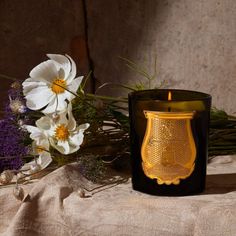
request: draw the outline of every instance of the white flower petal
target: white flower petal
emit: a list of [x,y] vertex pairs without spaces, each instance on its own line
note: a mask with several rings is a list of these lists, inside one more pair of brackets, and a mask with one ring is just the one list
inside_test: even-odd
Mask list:
[[50,142],[53,147],[61,153],[66,155],[70,153],[70,147],[68,141],[61,141],[59,140],[56,144],[54,139],[52,142]]
[[27,107],[31,109],[32,110],[38,110],[46,106],[53,98],[55,96],[50,89],[46,86],[39,86],[41,87],[37,87],[28,92],[25,97],[27,101],[26,102]]
[[69,59],[65,56],[60,54],[46,54],[48,58],[51,58],[49,59],[53,60],[62,65],[64,64],[68,64],[70,65]]
[[[36,160],[37,164],[39,164],[41,168],[41,170],[46,168],[52,161],[51,154],[48,152],[43,152]],[[31,169],[31,166],[35,165],[35,160],[32,161],[27,163],[22,166],[20,170],[25,174],[31,174],[30,167]]]
[[37,140],[36,141],[37,146],[38,146],[42,147],[45,151],[49,151],[49,146],[50,146],[48,138],[44,135],[45,136],[41,136],[41,139]]
[[42,129],[40,130],[47,136],[53,136],[54,134],[54,129],[53,125],[54,125],[52,120],[49,117],[45,116],[43,117],[42,117],[38,120],[36,122],[36,126],[40,128],[38,129]]
[[[31,139],[36,141],[41,139],[43,135],[41,132],[34,132],[36,133],[31,133],[30,136]],[[44,138],[44,137],[43,136],[43,138]]]
[[[27,125],[23,126],[27,129],[27,131],[31,133],[30,136],[31,139],[34,140],[32,144],[33,150],[37,150],[35,149],[39,146],[44,149],[48,151],[49,149],[49,143],[48,138],[45,134],[45,131],[40,129],[40,128],[32,126]],[[36,153],[37,155],[37,152]]]
[[59,142],[58,145],[62,146],[64,150],[64,154],[69,154],[70,152],[70,147],[68,141],[64,141],[66,142]]
[[70,142],[75,146],[79,148],[80,146],[83,142],[84,134],[83,134],[84,132],[83,131],[79,131],[78,133],[72,136],[70,136]]
[[68,86],[68,90],[74,93],[76,93],[84,77],[82,76],[75,78]]
[[[34,140],[32,144],[32,148],[34,153],[34,155],[39,155],[39,150],[40,148],[42,152],[47,151],[48,153],[49,149],[49,145],[50,146],[48,138],[42,133],[41,132],[41,136],[35,140]],[[40,154],[41,156],[41,153]]]
[[65,99],[67,99],[70,103],[75,97],[75,95],[68,91],[65,91],[64,94]]
[[75,97],[74,93],[75,94],[76,94],[79,87],[83,79],[83,76],[82,76],[80,77],[79,77],[73,80],[72,83],[67,86],[68,90],[69,91],[65,91],[64,94],[64,95],[68,101],[72,101]]
[[68,103],[65,101],[66,97],[65,98],[65,93],[61,93],[63,94],[59,94],[57,95],[58,101],[57,109],[58,111],[62,111],[67,109]]
[[51,119],[49,117],[45,116],[43,117],[42,117],[36,121],[36,123],[37,127],[38,127],[42,130],[49,130],[51,126]]
[[47,55],[50,59],[54,61],[54,62],[57,67],[57,68],[59,72],[61,67],[62,68],[64,72],[64,74],[63,78],[65,79],[69,76],[71,69],[71,65],[69,60],[66,56],[58,54],[47,54]]
[[65,98],[64,92],[63,94],[59,94],[52,99],[51,101],[44,110],[41,111],[45,114],[51,114],[56,112],[61,113],[65,112],[66,109],[67,111],[67,105],[68,105],[66,101],[65,102],[66,96]]
[[26,79],[22,84],[23,88],[23,93],[25,96],[28,92],[37,87],[43,86],[47,86],[47,83],[43,81],[38,81],[31,78]]
[[24,127],[28,130],[27,131],[31,133],[30,136],[31,139],[37,141],[37,142],[42,139],[45,139],[46,138],[40,129],[36,127],[32,126],[26,126]]
[[56,67],[53,61],[49,60],[48,60],[41,63],[31,70],[30,75],[30,77],[37,79],[42,79],[40,80],[46,81],[50,83],[56,78],[58,78],[58,72]]
[[23,174],[25,174],[29,175],[30,173],[30,169],[31,165],[35,164],[35,160],[34,160],[32,161],[31,161],[27,163],[26,163],[22,166],[20,170],[21,170]]
[[69,137],[70,143],[75,146],[77,147],[76,152],[80,147],[80,146],[83,142],[84,136],[84,132],[90,125],[88,123],[84,123],[86,124],[83,124],[77,127],[77,133]]
[[70,84],[72,82],[76,75],[76,65],[73,59],[68,55],[65,55],[69,58],[71,65],[71,70],[69,76],[65,79],[67,79],[67,83]]
[[41,111],[45,114],[48,114],[56,112],[57,102],[57,100],[56,95],[50,102],[44,110]]
[[90,124],[89,123],[86,123],[79,125],[77,129],[78,130],[84,131],[90,127]]
[[80,148],[80,146],[73,145],[73,144],[69,142],[70,148],[70,154],[75,152],[79,150]]
[[41,133],[41,130],[37,127],[29,125],[24,125],[23,128],[27,129],[28,132],[33,133]]
[[63,112],[59,113],[59,118],[57,122],[56,121],[57,126],[61,124],[64,124],[66,127],[68,125],[67,112],[67,110],[66,110]]
[[40,165],[42,169],[45,169],[52,161],[51,155],[50,153],[45,151],[46,152],[41,152],[43,153],[39,156],[40,160],[39,158],[38,163]]
[[71,131],[75,130],[76,126],[76,121],[73,115],[72,110],[72,105],[70,102],[68,105],[68,130]]

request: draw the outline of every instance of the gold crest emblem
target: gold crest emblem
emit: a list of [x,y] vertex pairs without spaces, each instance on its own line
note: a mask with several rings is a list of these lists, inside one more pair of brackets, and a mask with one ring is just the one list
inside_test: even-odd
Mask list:
[[147,119],[147,123],[146,130],[141,149],[142,163],[142,167],[146,176],[152,179],[156,179],[158,184],[175,184],[175,185],[179,184],[181,179],[186,179],[193,171],[195,166],[196,152],[196,147],[193,136],[191,126],[191,120],[194,116],[194,112],[169,112],[147,111],[143,111]]

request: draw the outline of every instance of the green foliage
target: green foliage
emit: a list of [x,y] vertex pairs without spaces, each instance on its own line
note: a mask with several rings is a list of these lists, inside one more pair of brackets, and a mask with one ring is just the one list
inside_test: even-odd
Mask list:
[[[154,73],[152,74],[150,74],[146,68],[137,64],[132,61],[128,59],[123,57],[119,57],[120,59],[124,61],[125,64],[128,68],[144,78],[147,81],[148,85],[147,87],[143,81],[140,81],[133,86],[129,86],[131,87],[135,90],[141,90],[154,88],[153,83],[153,81],[157,79],[157,57],[155,57],[154,69]],[[155,88],[159,88],[163,87],[166,82],[164,81],[165,82],[160,82],[160,85],[155,87]]]
[[110,113],[121,126],[122,128],[125,132],[129,132],[129,117],[121,112],[114,109],[110,108]]
[[230,116],[225,112],[225,111],[214,108],[211,111],[210,125],[209,144],[209,156],[224,155],[236,154],[236,117]]

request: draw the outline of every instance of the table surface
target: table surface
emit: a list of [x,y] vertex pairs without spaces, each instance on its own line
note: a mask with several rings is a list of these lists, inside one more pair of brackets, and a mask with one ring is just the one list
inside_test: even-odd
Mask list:
[[[169,235],[178,236],[183,235],[232,236],[236,235],[236,156],[226,156],[222,157],[216,157],[208,166],[208,172],[206,186],[206,191],[201,195],[181,197],[167,197],[153,196],[134,191],[132,188],[130,178],[126,181],[101,187],[90,182],[81,176],[75,163],[63,167],[51,173],[34,183],[28,184],[23,186],[26,197],[23,202],[16,200],[12,193],[13,187],[0,188],[0,235],[14,236],[51,235],[62,236],[77,235],[158,235],[165,236]],[[80,192],[81,188],[87,189],[85,198],[80,198]],[[114,176],[114,180],[122,181],[119,176]]]

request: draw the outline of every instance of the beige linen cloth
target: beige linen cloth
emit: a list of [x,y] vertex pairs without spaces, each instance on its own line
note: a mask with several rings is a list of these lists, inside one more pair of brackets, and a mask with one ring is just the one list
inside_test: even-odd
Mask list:
[[[87,236],[94,235],[143,235],[178,236],[182,235],[191,236],[189,235],[200,236],[204,235],[211,236],[236,236],[236,173],[236,156],[229,156],[217,159],[208,166],[207,188],[205,193],[197,196],[179,197],[163,197],[153,196],[137,192],[132,189],[130,178],[127,182],[116,185],[112,185],[98,189],[93,189],[97,187],[85,179],[79,174],[76,164],[71,164],[63,167],[51,173],[35,183],[22,186],[28,195],[23,202],[16,200],[12,194],[12,187],[0,188],[0,235],[9,236],[35,236],[39,235],[48,236],[70,236],[83,235]],[[84,187],[88,190],[86,198],[80,198],[78,191],[80,187]]]

